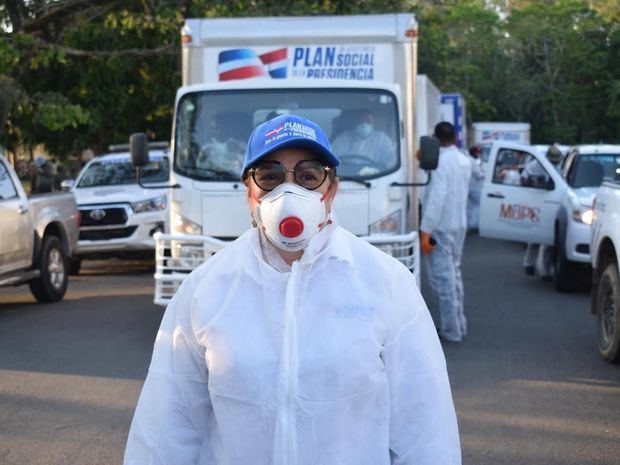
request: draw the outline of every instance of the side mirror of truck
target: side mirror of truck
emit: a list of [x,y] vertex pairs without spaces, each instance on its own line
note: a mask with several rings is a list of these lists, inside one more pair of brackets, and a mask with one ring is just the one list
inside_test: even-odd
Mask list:
[[542,175],[530,175],[527,179],[527,186],[552,191],[555,187],[554,181],[550,178],[546,176]]
[[420,157],[419,162],[420,168],[429,171],[435,170],[437,168],[439,159],[439,142],[437,138],[429,136],[422,136],[420,139]]
[[73,187],[75,183],[75,180],[73,179],[67,179],[61,181],[60,187],[62,191],[70,191]]
[[149,163],[149,156],[148,137],[146,133],[135,133],[130,136],[129,142],[132,161],[134,167],[139,168],[145,166]]

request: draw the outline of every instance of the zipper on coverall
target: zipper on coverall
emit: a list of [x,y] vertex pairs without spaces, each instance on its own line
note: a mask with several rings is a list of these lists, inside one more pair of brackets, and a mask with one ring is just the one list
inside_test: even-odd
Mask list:
[[283,349],[283,361],[279,389],[279,421],[280,425],[279,444],[281,448],[275,447],[275,464],[288,465],[295,465],[297,461],[297,428],[294,407],[294,395],[296,386],[297,370],[297,338],[296,315],[298,282],[299,276],[298,270],[299,262],[295,261],[292,265],[286,288],[285,303]]

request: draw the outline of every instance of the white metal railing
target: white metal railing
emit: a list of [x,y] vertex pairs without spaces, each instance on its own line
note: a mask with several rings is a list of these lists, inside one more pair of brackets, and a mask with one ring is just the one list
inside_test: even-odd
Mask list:
[[[229,243],[209,236],[196,235],[166,234],[159,232],[153,235],[156,244],[155,257],[156,263],[155,276],[155,291],[154,302],[158,305],[166,305],[170,300],[184,279],[190,272],[228,244]],[[419,272],[420,268],[419,243],[419,237],[417,231],[413,231],[407,234],[399,235],[384,235],[364,236],[360,238],[365,240],[398,259],[414,274],[419,286],[420,282]]]

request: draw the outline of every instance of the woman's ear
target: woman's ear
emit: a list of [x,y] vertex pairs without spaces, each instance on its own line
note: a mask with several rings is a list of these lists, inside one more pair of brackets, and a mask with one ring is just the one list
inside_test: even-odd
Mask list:
[[338,178],[334,177],[335,178],[330,178],[330,184],[326,193],[327,195],[325,199],[326,200],[326,204],[328,211],[331,211],[331,207],[337,192],[339,184],[339,182]]

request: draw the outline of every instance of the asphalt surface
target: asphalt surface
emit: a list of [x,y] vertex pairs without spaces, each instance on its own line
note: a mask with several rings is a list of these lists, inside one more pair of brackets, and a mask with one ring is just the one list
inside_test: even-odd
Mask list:
[[[557,294],[548,283],[524,275],[520,266],[523,246],[469,236],[466,245],[464,268],[469,335],[463,343],[444,345],[459,420],[464,465],[529,464],[620,465],[620,366],[607,364],[597,355],[595,319],[589,313],[589,297],[587,293]],[[105,465],[121,463],[126,434],[147,368],[162,310],[152,304],[152,270],[143,263],[86,262],[83,275],[73,277],[64,302],[37,306],[25,287],[0,289],[0,465],[8,465]]]

